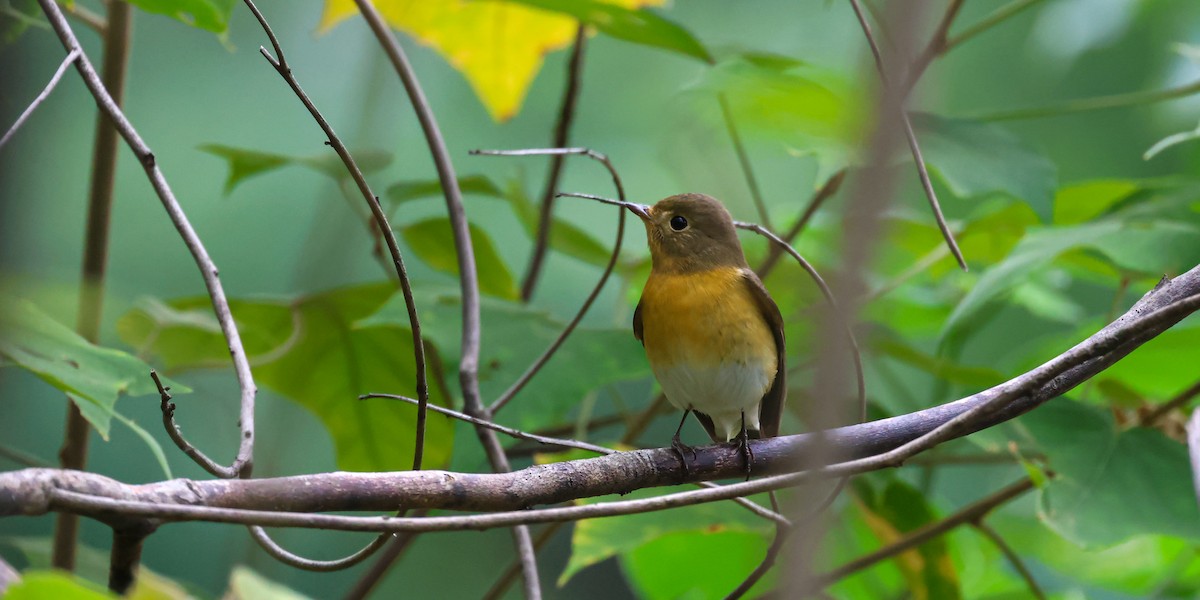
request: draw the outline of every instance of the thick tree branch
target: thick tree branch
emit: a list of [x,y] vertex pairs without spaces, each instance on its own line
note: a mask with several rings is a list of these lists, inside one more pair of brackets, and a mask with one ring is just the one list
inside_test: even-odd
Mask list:
[[[629,451],[596,458],[533,466],[513,473],[475,474],[434,471],[387,473],[330,473],[270,479],[201,481],[177,480],[132,487],[95,474],[35,468],[0,474],[0,515],[38,515],[54,509],[76,511],[119,524],[135,515],[165,519],[191,519],[377,531],[467,529],[629,514],[733,497],[898,464],[904,457],[892,453],[919,439],[929,443],[959,437],[1011,419],[1065,393],[1200,308],[1200,270],[1199,266],[1172,280],[1164,280],[1120,318],[1064,354],[1008,382],[960,400],[918,412],[814,434],[803,434],[752,441],[758,474],[788,473],[755,481],[647,499],[529,511],[524,508],[656,486],[741,476],[743,464],[737,449],[719,445],[700,448],[687,475],[671,449]],[[516,512],[473,516],[398,519],[269,513],[265,510],[293,512],[387,510],[399,505],[415,508]],[[808,455],[817,441],[828,448],[826,455],[846,463],[790,474],[797,457]]]

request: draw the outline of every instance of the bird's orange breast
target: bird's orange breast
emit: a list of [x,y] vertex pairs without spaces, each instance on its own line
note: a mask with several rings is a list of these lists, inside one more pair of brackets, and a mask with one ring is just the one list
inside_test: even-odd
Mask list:
[[656,371],[684,364],[697,368],[737,365],[754,365],[770,371],[773,376],[776,365],[776,351],[774,338],[745,282],[740,268],[731,266],[690,273],[653,273],[647,282],[641,299],[642,335],[648,360]]

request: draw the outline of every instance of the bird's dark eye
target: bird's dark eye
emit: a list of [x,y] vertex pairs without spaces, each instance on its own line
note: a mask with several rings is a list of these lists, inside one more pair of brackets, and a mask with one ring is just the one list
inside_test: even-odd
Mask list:
[[686,218],[680,215],[676,215],[671,218],[669,223],[673,230],[677,231],[681,231],[688,227],[688,222]]

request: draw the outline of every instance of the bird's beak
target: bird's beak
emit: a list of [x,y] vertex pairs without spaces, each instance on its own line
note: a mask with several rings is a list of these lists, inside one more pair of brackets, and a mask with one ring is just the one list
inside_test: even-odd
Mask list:
[[651,218],[650,213],[651,207],[646,205],[631,203],[627,203],[624,205],[644,222],[650,222]]

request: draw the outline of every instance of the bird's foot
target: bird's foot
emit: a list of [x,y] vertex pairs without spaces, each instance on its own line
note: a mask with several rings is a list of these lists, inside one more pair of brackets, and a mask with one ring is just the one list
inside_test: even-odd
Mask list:
[[737,449],[743,458],[744,464],[744,470],[746,477],[747,482],[752,474],[752,468],[754,460],[754,455],[749,443],[749,437],[744,429],[741,433],[730,441],[731,446]]
[[697,458],[697,454],[694,448],[682,442],[677,434],[672,438],[671,447],[679,457],[681,461],[685,478],[689,476],[691,468],[688,460],[686,454],[690,453],[694,462]]

